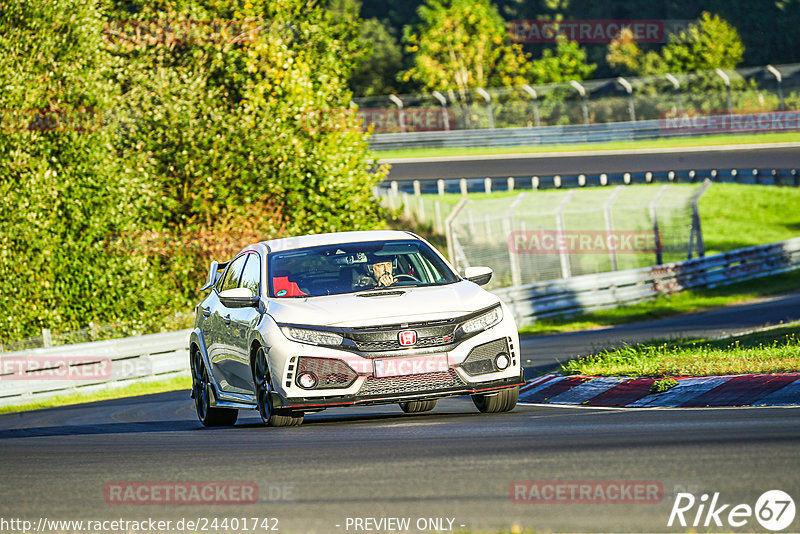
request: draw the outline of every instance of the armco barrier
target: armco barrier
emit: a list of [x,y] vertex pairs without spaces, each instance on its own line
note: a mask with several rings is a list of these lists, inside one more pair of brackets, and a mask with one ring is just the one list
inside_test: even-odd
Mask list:
[[189,372],[188,346],[189,330],[142,336],[12,352],[0,353],[0,406],[13,405],[63,394],[90,392],[111,387],[121,387],[132,383],[171,378]]
[[800,268],[800,238],[794,238],[782,242],[746,248],[687,261],[629,270],[587,275],[495,290],[494,294],[498,295],[512,310],[519,326],[529,324],[540,318],[615,307],[644,301],[660,295],[675,293],[686,289],[703,287],[708,288],[789,271]]
[[[701,129],[694,130],[665,128],[664,120],[652,119],[638,121],[559,126],[522,127],[486,129],[373,134],[370,139],[370,145],[373,150],[378,151],[430,148],[514,147],[519,146],[578,144],[599,143],[613,141],[628,141],[701,136],[705,136],[716,133]],[[730,114],[730,120],[745,120],[747,115]],[[729,133],[724,130],[717,133]]]

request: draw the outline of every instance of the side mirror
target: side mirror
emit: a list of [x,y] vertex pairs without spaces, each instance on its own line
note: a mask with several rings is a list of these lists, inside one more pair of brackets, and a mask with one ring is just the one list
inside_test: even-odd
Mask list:
[[220,302],[227,308],[237,308],[258,307],[260,300],[258,296],[254,296],[251,290],[247,288],[240,287],[225,290],[219,293]]
[[492,269],[488,267],[467,267],[464,271],[464,278],[481,286],[487,284],[491,280],[493,273]]
[[209,267],[206,283],[199,289],[202,291],[209,289],[216,283],[217,279],[217,274],[219,269],[219,265],[217,261],[212,261]]

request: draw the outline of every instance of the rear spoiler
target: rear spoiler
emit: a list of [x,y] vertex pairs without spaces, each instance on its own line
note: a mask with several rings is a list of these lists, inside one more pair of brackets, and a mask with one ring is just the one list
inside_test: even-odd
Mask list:
[[209,267],[208,274],[206,282],[199,290],[202,291],[209,289],[215,285],[229,262],[218,263],[217,261],[212,261]]

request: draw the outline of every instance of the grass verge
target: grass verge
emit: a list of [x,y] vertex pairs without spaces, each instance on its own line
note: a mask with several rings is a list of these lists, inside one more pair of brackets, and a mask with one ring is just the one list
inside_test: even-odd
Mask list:
[[[635,376],[652,377],[707,376],[755,373],[777,373],[800,372],[800,321],[791,324],[768,328],[752,333],[723,339],[678,341],[668,342],[660,341],[625,347],[563,363],[560,370],[563,374],[575,374],[597,376]],[[663,385],[667,390],[671,383],[665,381]]]
[[795,142],[800,141],[800,133],[794,132],[780,133],[728,135],[720,135],[684,138],[610,142],[561,145],[535,145],[512,147],[441,148],[434,148],[376,151],[376,155],[379,159],[410,158],[474,155],[493,155],[556,152],[600,151],[613,150],[660,148],[706,147],[715,146],[726,147],[732,145],[781,143]]
[[78,404],[97,401],[159,393],[177,390],[191,390],[191,376],[179,376],[171,379],[144,383],[133,383],[127,386],[99,391],[91,393],[74,393],[55,396],[40,400],[11,406],[0,406],[0,414],[33,410],[52,407]]
[[711,308],[742,303],[756,298],[788,292],[800,288],[800,271],[790,272],[737,283],[711,289],[701,289],[689,290],[669,296],[661,296],[649,301],[607,310],[588,312],[573,316],[561,318],[541,319],[532,325],[520,329],[520,335],[538,335],[596,328],[663,318],[685,313],[704,311]]

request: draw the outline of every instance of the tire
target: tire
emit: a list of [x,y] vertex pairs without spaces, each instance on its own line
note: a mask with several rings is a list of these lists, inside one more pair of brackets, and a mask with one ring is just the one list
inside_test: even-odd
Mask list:
[[478,410],[483,413],[498,413],[511,411],[515,408],[518,400],[519,392],[519,385],[512,388],[503,390],[496,394],[488,395],[471,395],[473,402]]
[[402,402],[398,404],[405,413],[418,413],[430,411],[434,409],[438,400],[434,399],[432,400],[414,401]]
[[255,352],[252,363],[252,370],[256,393],[257,408],[263,424],[275,427],[294,426],[298,426],[303,423],[304,416],[303,412],[294,412],[287,410],[281,410],[273,408],[271,382],[266,354],[263,348],[259,346]]
[[238,410],[234,409],[218,408],[209,406],[212,393],[210,381],[206,366],[199,351],[195,349],[192,354],[191,360],[192,388],[192,397],[195,402],[195,406],[198,418],[205,427],[233,426],[236,422],[238,418]]

